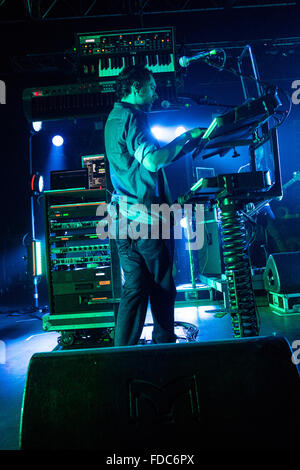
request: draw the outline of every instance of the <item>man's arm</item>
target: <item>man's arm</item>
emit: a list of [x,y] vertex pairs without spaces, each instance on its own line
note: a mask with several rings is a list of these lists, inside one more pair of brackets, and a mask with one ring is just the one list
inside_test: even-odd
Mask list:
[[152,172],[157,172],[160,168],[165,167],[177,159],[183,151],[185,146],[189,143],[189,148],[191,147],[194,140],[195,146],[199,142],[199,138],[204,132],[204,130],[199,128],[195,128],[181,135],[165,146],[153,152],[147,154],[144,158],[142,162],[146,169]]

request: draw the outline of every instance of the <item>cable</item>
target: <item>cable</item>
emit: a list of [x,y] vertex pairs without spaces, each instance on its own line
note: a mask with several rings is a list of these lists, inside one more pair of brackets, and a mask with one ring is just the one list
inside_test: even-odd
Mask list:
[[222,238],[223,252],[225,268],[225,272],[228,284],[228,290],[230,310],[234,337],[255,336],[259,335],[259,318],[256,310],[254,293],[251,284],[250,263],[246,254],[247,250],[246,230],[243,217],[236,206],[234,200],[226,199],[221,202],[222,218],[221,216]]
[[213,59],[212,59],[208,57],[205,60],[204,58],[204,62],[220,71],[222,71],[224,68],[225,64],[227,60],[227,56],[225,50],[223,49],[219,49],[217,50],[223,53],[223,61],[221,66],[216,65],[218,64],[213,63]]

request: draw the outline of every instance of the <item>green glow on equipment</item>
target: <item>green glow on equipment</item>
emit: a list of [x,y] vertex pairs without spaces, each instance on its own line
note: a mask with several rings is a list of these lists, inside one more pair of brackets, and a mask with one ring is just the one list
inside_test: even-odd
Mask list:
[[211,134],[217,125],[218,124],[217,119],[218,118],[214,118],[212,122],[208,128],[203,136],[203,139],[209,138],[210,134]]
[[40,276],[42,275],[42,263],[41,246],[41,242],[37,240],[33,240],[31,244],[32,246],[32,252],[31,256],[32,256],[31,262],[32,272],[33,277]]
[[42,266],[41,249],[41,243],[40,241],[36,241],[36,275],[38,276],[42,275]]
[[203,179],[204,178],[200,178],[191,188],[191,191],[195,191],[202,185]]
[[86,190],[86,188],[84,187],[79,187],[77,188],[69,188],[53,190],[48,190],[44,191],[45,194],[56,193],[60,192],[73,191],[73,192],[75,191],[82,190]]

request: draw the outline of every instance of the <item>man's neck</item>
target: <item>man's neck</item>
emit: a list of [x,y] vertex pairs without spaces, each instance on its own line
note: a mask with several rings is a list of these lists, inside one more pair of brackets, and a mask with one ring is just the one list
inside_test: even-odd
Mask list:
[[136,103],[135,98],[133,96],[129,95],[126,97],[121,99],[121,102],[127,103],[132,105],[133,106],[138,110],[141,110],[140,106],[137,104]]
[[133,97],[130,95],[128,95],[128,96],[121,99],[121,102],[125,102],[133,105],[136,105],[134,97]]

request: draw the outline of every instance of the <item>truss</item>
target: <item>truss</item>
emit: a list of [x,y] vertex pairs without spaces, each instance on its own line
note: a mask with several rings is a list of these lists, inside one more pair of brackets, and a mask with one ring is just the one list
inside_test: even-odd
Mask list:
[[258,1],[252,0],[204,0],[200,2],[196,0],[84,0],[0,0],[0,22],[45,21],[111,17],[155,15],[192,13],[208,11],[216,11],[234,9],[258,9],[295,6],[297,1],[269,0]]

